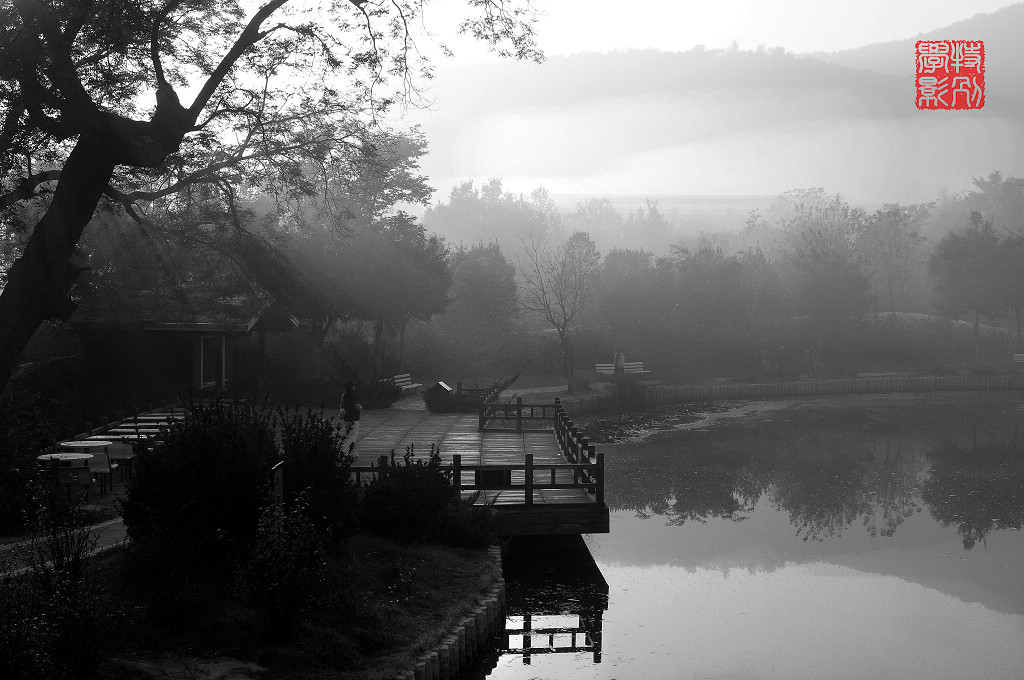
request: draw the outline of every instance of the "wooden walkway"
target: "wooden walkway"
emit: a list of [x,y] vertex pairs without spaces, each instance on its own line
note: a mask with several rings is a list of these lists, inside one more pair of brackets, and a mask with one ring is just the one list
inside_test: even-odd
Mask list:
[[[395,451],[396,459],[400,459],[408,446],[413,446],[416,460],[426,460],[432,444],[439,444],[442,462],[450,466],[456,454],[460,455],[462,465],[511,466],[523,466],[526,453],[532,453],[536,467],[566,463],[551,430],[518,432],[478,430],[478,417],[475,413],[441,414],[410,410],[363,411],[359,434],[356,440],[357,466],[364,467],[376,462],[379,456]],[[524,502],[523,484],[525,475],[524,470],[512,470],[512,485],[520,488],[483,490],[479,503],[520,504]],[[534,491],[534,503],[594,503],[593,499],[581,488],[569,489],[538,489]],[[573,474],[568,470],[555,470],[556,483],[571,483]],[[475,482],[473,471],[463,471],[462,476],[465,486]],[[550,470],[534,474],[537,482],[550,481]],[[472,491],[464,491],[464,496],[472,495]]]
[[[464,498],[476,497],[475,504],[492,506],[498,515],[498,523],[506,535],[526,535],[568,533],[600,533],[608,531],[608,508],[588,487],[579,483],[579,474],[561,452],[552,428],[526,430],[521,432],[489,429],[479,431],[479,416],[475,413],[436,414],[410,408],[394,408],[386,410],[363,410],[355,443],[357,457],[354,468],[360,476],[367,474],[370,465],[393,450],[397,460],[412,446],[415,460],[426,460],[432,444],[440,446],[441,459],[445,465],[452,465],[457,456],[462,467],[458,482]],[[525,462],[532,453],[533,482],[527,492]],[[488,484],[488,479],[501,479],[505,481]]]

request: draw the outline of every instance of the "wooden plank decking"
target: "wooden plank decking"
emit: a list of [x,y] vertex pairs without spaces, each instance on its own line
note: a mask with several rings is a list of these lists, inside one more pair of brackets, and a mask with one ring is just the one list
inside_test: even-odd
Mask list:
[[[501,530],[509,535],[565,533],[599,533],[608,531],[608,508],[583,486],[574,486],[574,475],[561,453],[552,430],[512,431],[479,430],[478,414],[432,414],[422,409],[363,410],[359,433],[356,439],[357,467],[365,468],[393,450],[399,459],[412,444],[416,459],[426,460],[432,444],[439,444],[443,463],[450,466],[458,454],[462,466],[483,466],[495,470],[510,470],[511,488],[489,488],[462,491],[467,498],[480,491],[475,504],[492,506],[495,510]],[[527,505],[524,464],[528,453],[533,455],[534,484],[564,485],[569,488],[532,488],[532,503]],[[460,472],[461,486],[477,486],[476,468]],[[562,465],[564,469],[544,467]]]

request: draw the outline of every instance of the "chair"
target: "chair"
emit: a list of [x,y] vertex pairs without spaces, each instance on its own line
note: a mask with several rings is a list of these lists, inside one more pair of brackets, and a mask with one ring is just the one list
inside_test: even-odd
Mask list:
[[92,472],[89,467],[79,467],[59,468],[59,483],[67,488],[67,494],[69,500],[81,493],[85,502],[88,502],[88,491],[93,482],[92,477]]
[[93,454],[92,458],[88,460],[88,468],[91,473],[98,480],[100,487],[100,494],[101,498],[105,494],[106,490],[112,488],[112,472],[118,469],[118,463],[111,463],[110,456],[105,452],[98,452]]

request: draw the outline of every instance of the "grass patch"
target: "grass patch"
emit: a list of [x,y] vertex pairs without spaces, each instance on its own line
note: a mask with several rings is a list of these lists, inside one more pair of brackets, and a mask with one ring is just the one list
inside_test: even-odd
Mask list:
[[200,584],[155,608],[153,603],[161,600],[149,587],[131,586],[124,572],[132,565],[127,551],[118,551],[95,557],[96,579],[111,587],[103,589],[119,616],[110,637],[119,654],[106,662],[100,676],[121,680],[133,680],[157,676],[186,677],[197,668],[223,663],[224,658],[266,667],[272,677],[286,680],[342,678],[364,680],[392,677],[411,667],[418,656],[435,646],[474,605],[483,590],[492,583],[498,571],[487,551],[435,545],[400,545],[381,538],[358,535],[350,540],[344,553],[329,557],[329,577],[335,585],[297,624],[290,642],[270,645],[262,642],[257,611],[239,604],[228,587]]

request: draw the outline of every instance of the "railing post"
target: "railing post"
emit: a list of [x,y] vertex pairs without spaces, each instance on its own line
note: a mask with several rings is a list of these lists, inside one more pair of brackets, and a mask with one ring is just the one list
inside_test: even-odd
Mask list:
[[[581,439],[582,452],[589,450],[589,439],[585,437]],[[573,473],[574,484],[577,485],[579,484],[579,468],[574,468]],[[581,461],[573,461],[578,464]]]
[[596,502],[599,506],[604,504],[605,481],[604,468],[604,452],[597,452],[597,479]]
[[452,481],[457,497],[461,499],[461,454],[453,454],[453,461],[452,465],[453,471]]
[[523,405],[521,396],[517,396],[516,401],[516,410],[517,414],[516,423],[516,431],[521,433],[522,429],[522,409]]
[[532,506],[533,502],[533,478],[534,470],[533,453],[527,453],[525,457],[526,459],[525,464],[526,468],[525,473],[525,506]]

